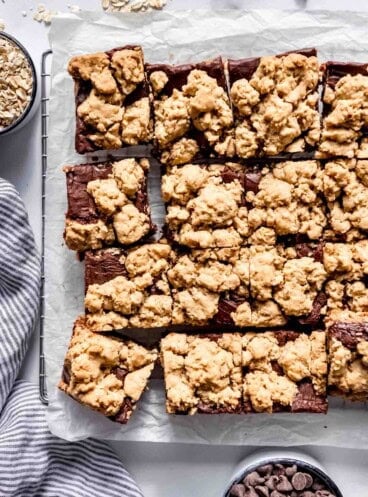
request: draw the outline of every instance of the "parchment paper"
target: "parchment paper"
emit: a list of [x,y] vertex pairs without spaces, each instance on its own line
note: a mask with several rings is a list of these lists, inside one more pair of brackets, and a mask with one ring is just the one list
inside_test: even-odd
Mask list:
[[[169,416],[165,414],[163,382],[154,379],[127,427],[118,425],[67,397],[56,388],[74,319],[83,312],[83,264],[78,261],[75,254],[64,246],[62,237],[66,202],[65,178],[61,168],[64,164],[84,162],[84,158],[74,152],[74,110],[73,83],[66,70],[68,60],[72,55],[103,50],[126,44],[142,43],[147,61],[180,63],[201,60],[220,54],[234,58],[257,56],[313,46],[318,47],[320,59],[368,61],[368,14],[345,12],[326,12],[234,11],[170,11],[145,14],[117,14],[108,16],[101,13],[70,14],[56,17],[51,27],[50,36],[53,51],[52,90],[50,103],[49,152],[47,179],[46,254],[46,314],[45,329],[46,367],[49,400],[48,419],[50,430],[55,434],[68,440],[82,439],[90,436],[118,440],[253,445],[293,445],[314,444],[340,447],[365,448],[368,444],[368,412],[362,405],[345,404],[341,401],[333,401],[328,415],[225,415]],[[150,197],[155,222],[162,220],[162,208],[159,203],[158,173],[157,169],[152,172],[150,180]]]

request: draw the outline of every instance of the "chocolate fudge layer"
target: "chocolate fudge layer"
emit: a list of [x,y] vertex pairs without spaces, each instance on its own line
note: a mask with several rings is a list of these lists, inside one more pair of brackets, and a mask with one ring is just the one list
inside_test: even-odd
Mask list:
[[342,159],[337,159],[326,162],[323,173],[323,194],[326,200],[328,221],[324,236],[325,239],[350,242],[359,239],[367,237],[368,229],[368,160]]
[[305,161],[288,161],[270,164],[262,168],[258,173],[248,173],[249,179],[246,185],[246,197],[248,212],[249,244],[272,245],[285,236],[303,237],[307,240],[321,240],[326,222],[326,210],[322,194],[323,186],[323,169],[319,161],[307,160]]
[[68,66],[68,70],[75,82],[76,116],[76,134],[75,143],[76,151],[83,154],[101,149],[116,149],[129,145],[147,144],[151,138],[152,130],[152,124],[150,114],[149,90],[144,71],[144,62],[142,49],[138,46],[126,46],[105,52],[76,56],[71,59]]
[[80,316],[75,322],[73,333],[65,359],[62,377],[59,383],[59,388],[82,404],[100,412],[115,421],[123,424],[127,423],[141,396],[146,388],[158,355],[156,350],[149,350],[133,342],[110,337],[92,332],[89,327],[84,316]]
[[163,164],[175,165],[189,163],[197,156],[222,155],[232,156],[234,154],[233,145],[229,132],[233,124],[233,117],[227,90],[227,86],[223,61],[219,58],[196,64],[188,64],[176,66],[161,64],[151,65],[147,64],[146,68],[153,96],[154,116],[154,137],[156,153]]
[[315,331],[308,335],[304,333],[289,331],[275,331],[260,333],[247,333],[242,336],[243,395],[243,406],[244,412],[296,412],[327,413],[326,385],[327,371],[326,334],[321,331]]
[[305,49],[297,52],[259,58],[228,60],[228,67],[230,82],[230,96],[234,111],[235,121],[235,149],[237,156],[245,158],[252,157],[272,156],[282,153],[290,153],[306,151],[313,148],[318,143],[320,136],[320,120],[318,109],[319,64],[316,55],[316,49]]
[[[235,318],[245,305],[249,310],[249,305],[246,304],[249,296],[249,273],[248,248],[195,250],[186,252],[175,251],[175,259],[167,273],[168,280],[172,290],[173,304],[172,325],[196,325],[200,326],[213,325],[232,325],[237,324]],[[247,326],[251,324],[251,318],[249,314]]]
[[[325,312],[326,298],[324,291],[324,286],[327,279],[327,274],[322,261],[322,244],[302,244],[289,247],[281,245],[269,246],[254,245],[249,248],[249,270],[250,294],[251,298],[249,302],[252,326],[259,327],[282,326],[288,323],[296,321],[301,324],[317,326]],[[235,323],[244,326],[243,318],[239,311],[248,304],[244,304],[235,314]],[[247,322],[246,313],[244,322]]]
[[327,157],[368,158],[368,115],[367,111],[368,101],[368,64],[328,62],[323,67],[324,71],[323,80],[323,120],[321,138],[318,156]]
[[66,174],[68,202],[64,236],[66,244],[72,250],[83,251],[90,249],[96,249],[113,244],[130,245],[142,239],[154,231],[154,227],[151,220],[147,194],[147,182],[146,177],[149,167],[148,159],[125,159],[119,161],[96,164],[87,164],[63,167]]
[[93,252],[85,252],[85,270],[86,292],[85,298],[86,318],[89,327],[94,331],[102,331],[135,327],[144,328],[162,327],[171,324],[172,310],[172,300],[166,274],[172,255],[171,247],[163,242],[143,245],[127,250],[123,250],[115,248],[101,250]]
[[199,336],[190,336],[183,334],[171,333],[161,340],[161,361],[164,371],[166,394],[166,408],[168,413],[173,414],[216,413],[234,413],[241,412],[242,398],[241,345],[241,339],[239,334],[231,334]]
[[238,247],[245,241],[248,234],[248,212],[245,202],[245,169],[240,165],[232,163],[227,164],[199,165],[190,164],[168,168],[162,179],[161,190],[163,199],[166,204],[166,233],[168,237],[179,244],[193,248],[228,247]]
[[329,393],[333,395],[341,395],[351,400],[362,401],[368,401],[368,321],[366,317],[365,322],[347,322],[341,321],[335,322],[329,327],[328,332],[329,370],[328,383]]

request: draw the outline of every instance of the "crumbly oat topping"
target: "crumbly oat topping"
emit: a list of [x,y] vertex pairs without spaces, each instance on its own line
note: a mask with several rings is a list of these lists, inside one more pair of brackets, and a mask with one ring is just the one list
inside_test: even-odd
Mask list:
[[250,205],[248,217],[249,229],[257,235],[257,231],[267,228],[273,231],[276,236],[295,234],[303,234],[312,240],[320,240],[326,223],[326,216],[323,200],[319,193],[322,189],[323,174],[320,166],[317,161],[288,161],[275,164],[271,168],[265,167],[262,171],[257,193],[251,191],[247,192],[246,198]]
[[202,133],[208,144],[213,148],[218,147],[218,153],[222,148],[229,149],[229,145],[221,143],[226,139],[226,131],[232,126],[233,120],[229,101],[226,91],[217,83],[216,79],[211,77],[203,70],[193,69],[189,74],[186,81],[181,90],[175,88],[171,95],[160,95],[167,83],[167,75],[162,71],[154,71],[150,76],[150,80],[154,94],[154,104],[155,124],[154,135],[161,153],[161,161],[166,164],[174,165],[192,161],[201,145],[193,138],[189,138],[185,136],[191,127]]
[[248,211],[244,203],[244,176],[239,165],[229,163],[225,165],[216,164],[203,167],[198,165],[189,164],[181,167],[174,166],[162,177],[162,195],[164,200],[168,205],[167,209],[166,222],[175,240],[179,243],[194,248],[240,246],[243,238],[248,235]]
[[329,213],[329,221],[332,230],[335,235],[344,235],[350,241],[361,237],[362,232],[365,233],[368,229],[368,160],[349,160],[339,159],[326,163],[323,175],[323,193],[328,201]]
[[115,239],[115,235],[112,226],[99,219],[97,222],[84,224],[74,220],[66,219],[64,236],[66,245],[72,250],[80,252],[90,249],[99,249],[106,245],[111,245]]
[[340,280],[351,281],[362,278],[368,274],[368,240],[360,240],[353,244],[343,243],[325,243],[323,251],[323,260],[324,266],[328,274]]
[[31,67],[24,53],[11,41],[0,37],[0,130],[6,128],[15,122],[25,111],[30,103],[33,87],[33,79]]
[[[73,334],[64,363],[70,365],[68,368],[70,376],[69,382],[61,381],[59,387],[67,393],[84,404],[103,413],[108,416],[116,416],[126,400],[137,402],[145,389],[157,358],[157,350],[150,351],[130,341],[126,341],[97,334],[91,332],[86,323],[84,317],[80,317],[76,321]],[[117,367],[126,375],[122,379],[121,375],[117,374]]]
[[368,396],[368,342],[364,340],[358,343],[355,349],[351,350],[345,346],[332,335],[329,339],[329,369],[328,384],[332,391],[341,395],[344,395],[352,400],[366,401]]
[[[324,396],[326,392],[327,358],[326,349],[326,334],[318,331],[308,335],[301,332],[295,340],[287,340],[284,345],[280,345],[276,332],[248,333],[242,335],[242,365],[245,370],[244,375],[243,394],[245,402],[250,402],[255,412],[272,412],[275,403],[285,406],[291,406],[298,391],[298,384],[305,379],[312,382],[315,392]],[[277,363],[278,369],[274,370]]]
[[173,291],[173,303],[172,324],[181,324],[204,325],[215,316],[218,310],[219,294],[214,293],[204,289],[196,287],[193,287],[186,290],[177,291]]
[[341,282],[334,280],[329,280],[326,285],[326,293],[328,298],[327,303],[327,315],[325,321],[327,325],[328,325],[336,321],[347,322],[363,322],[368,320],[368,288],[364,281],[361,280],[349,282]]
[[253,157],[257,155],[274,155],[281,152],[287,151],[290,146],[296,151],[293,145],[298,140],[298,151],[303,151],[306,145],[314,145],[318,142],[320,134],[319,116],[317,108],[318,98],[317,86],[319,81],[319,66],[317,58],[313,56],[309,57],[294,53],[280,57],[262,57],[256,70],[250,80],[242,79],[235,81],[231,88],[231,101],[237,112],[237,119],[235,131],[235,145],[237,154],[241,157]]
[[144,212],[140,212],[134,204],[128,204],[123,206],[119,212],[114,215],[113,221],[113,225],[117,240],[122,244],[125,245],[131,244],[141,239],[150,232],[150,224],[148,216]]
[[360,74],[354,75],[347,75],[341,78],[336,84],[334,88],[326,86],[323,100],[328,109],[328,113],[324,116],[322,130],[321,141],[319,149],[321,156],[329,157],[334,156],[341,156],[350,158],[357,157],[368,157],[367,153],[366,141],[363,137],[363,130],[367,127],[368,123],[367,107],[368,103],[368,77]]
[[143,53],[139,47],[117,49],[109,55],[103,52],[72,57],[67,69],[76,81],[81,80],[90,83],[92,88],[89,94],[77,107],[77,115],[87,127],[86,136],[97,148],[113,149],[120,148],[123,144],[134,145],[147,142],[151,136],[150,107],[148,94],[134,100],[127,105],[124,104],[126,96],[131,94],[141,84],[145,81]]
[[221,335],[213,339],[205,337],[171,333],[161,340],[161,357],[164,370],[167,399],[167,413],[182,413],[194,414],[200,409],[223,409],[231,412],[237,409],[241,402],[241,343],[239,334]]
[[166,4],[168,0],[140,0],[132,2],[129,0],[101,0],[102,7],[105,11],[110,12],[143,12],[151,10],[161,10]]

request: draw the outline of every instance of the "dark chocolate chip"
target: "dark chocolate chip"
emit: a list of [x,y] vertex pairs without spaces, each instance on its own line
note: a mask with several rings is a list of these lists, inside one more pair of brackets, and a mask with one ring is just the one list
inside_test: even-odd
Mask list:
[[127,370],[119,367],[115,367],[112,371],[118,379],[124,382],[126,375],[127,377],[128,372]]
[[273,490],[270,496],[271,497],[285,497],[287,496],[283,493],[278,492],[280,491],[274,490]]
[[300,493],[300,497],[315,497],[315,493],[311,491],[307,490],[305,491],[301,494]]
[[259,497],[259,496],[254,488],[250,486],[249,486],[246,488],[245,497]]
[[263,484],[265,480],[265,478],[261,477],[259,473],[255,471],[253,471],[246,476],[243,481],[244,484],[250,486],[250,487],[254,487],[257,485]]
[[313,483],[313,478],[310,474],[306,473],[304,473],[305,476],[307,481],[305,489],[306,487],[307,489],[311,487]]
[[301,472],[298,472],[294,474],[291,480],[292,486],[293,486],[295,490],[300,491],[304,490],[306,488],[307,484],[307,480],[305,474]]
[[290,477],[294,475],[297,471],[297,467],[294,463],[294,465],[286,468],[285,473],[288,477]]
[[[286,476],[284,475],[280,475],[279,477],[279,481],[276,485],[276,490],[283,492],[288,492],[293,490],[293,487]],[[294,476],[293,479],[295,476],[294,474]]]
[[320,490],[325,488],[325,487],[321,482],[317,481],[315,481],[312,485],[312,489],[315,490]]
[[267,464],[258,468],[258,473],[263,476],[267,476],[271,475],[273,468],[272,464]]
[[245,497],[246,494],[244,493],[246,492],[245,487],[244,485],[239,483],[240,484],[235,484],[231,487],[230,494],[231,497]]
[[332,493],[327,490],[323,490],[325,489],[321,490],[317,490],[315,494],[315,497],[335,497]]
[[274,473],[274,474],[278,476],[283,475],[285,475],[285,467],[281,464],[277,463],[279,464],[275,464]]
[[269,497],[270,493],[270,490],[265,486],[256,486],[255,489],[257,493],[260,497]]
[[62,374],[62,379],[64,382],[65,383],[69,385],[71,376],[71,361],[67,359],[64,362]]
[[277,484],[279,480],[278,476],[274,475],[272,475],[266,480],[265,485],[271,490],[275,490],[276,488],[276,484]]

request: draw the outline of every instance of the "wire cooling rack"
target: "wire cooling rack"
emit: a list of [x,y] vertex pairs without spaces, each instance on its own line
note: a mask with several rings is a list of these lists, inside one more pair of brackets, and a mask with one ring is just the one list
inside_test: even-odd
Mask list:
[[52,51],[48,50],[42,54],[41,67],[41,146],[42,178],[42,228],[41,251],[41,279],[40,302],[40,322],[39,345],[39,393],[41,402],[46,405],[48,404],[46,381],[46,373],[44,349],[44,330],[45,308],[45,217],[45,212],[47,160],[47,145],[48,133],[49,111],[49,104],[50,82]]

